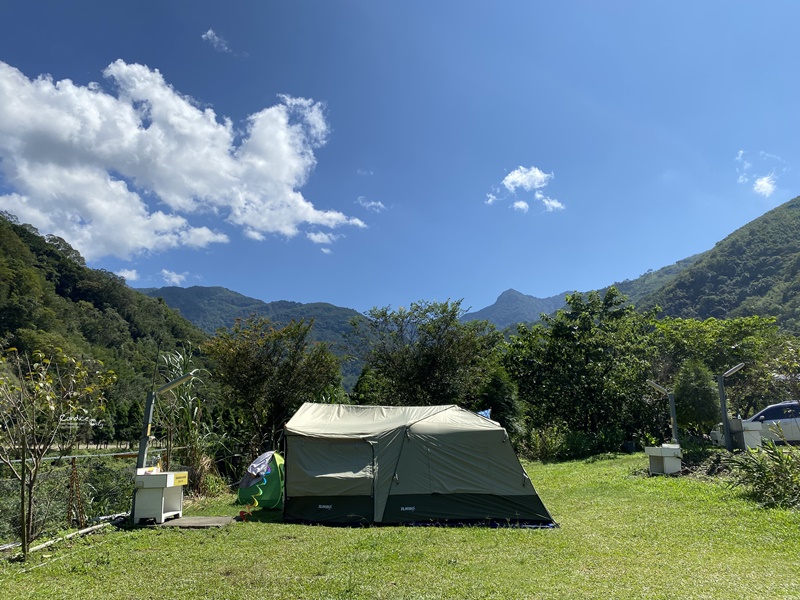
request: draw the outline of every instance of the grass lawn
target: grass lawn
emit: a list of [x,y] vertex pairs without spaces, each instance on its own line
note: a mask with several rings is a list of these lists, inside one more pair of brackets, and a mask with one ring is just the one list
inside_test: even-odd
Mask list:
[[[220,530],[179,530],[171,528],[112,530],[32,554],[27,564],[0,562],[0,598],[228,598],[232,599],[295,598],[498,598],[800,598],[800,512],[760,509],[717,480],[641,476],[648,458],[642,453],[600,460],[526,465],[534,485],[561,528],[549,530],[417,527],[338,528],[284,524],[273,519],[235,523]],[[229,498],[185,506],[185,514],[239,514]]]

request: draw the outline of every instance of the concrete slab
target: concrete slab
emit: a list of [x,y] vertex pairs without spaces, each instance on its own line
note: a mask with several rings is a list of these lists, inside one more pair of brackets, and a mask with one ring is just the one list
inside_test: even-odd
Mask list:
[[235,518],[226,516],[220,517],[201,517],[181,517],[173,519],[167,519],[161,524],[156,525],[160,527],[171,527],[201,529],[208,528],[221,528],[235,521]]

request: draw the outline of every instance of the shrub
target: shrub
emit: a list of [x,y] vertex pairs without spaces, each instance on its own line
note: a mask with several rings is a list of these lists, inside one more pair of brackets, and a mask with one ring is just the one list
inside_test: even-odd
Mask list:
[[529,439],[526,449],[526,453],[530,458],[544,462],[578,459],[606,452],[615,452],[619,451],[624,440],[624,434],[620,429],[613,427],[606,428],[596,433],[569,430],[565,424],[559,424],[532,430]]
[[773,441],[765,439],[760,449],[751,449],[734,455],[728,460],[732,470],[732,486],[744,488],[748,495],[765,507],[800,508],[800,448],[787,445],[779,446]]

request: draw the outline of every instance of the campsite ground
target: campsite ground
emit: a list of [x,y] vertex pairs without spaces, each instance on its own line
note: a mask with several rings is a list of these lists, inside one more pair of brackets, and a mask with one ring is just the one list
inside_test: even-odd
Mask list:
[[[762,509],[743,498],[718,478],[711,480],[688,477],[646,477],[647,456],[636,454],[589,461],[526,465],[534,485],[560,527],[552,530],[417,527],[337,528],[283,524],[272,516],[215,530],[180,530],[160,527],[110,531],[36,553],[25,563],[0,563],[0,597],[19,598],[365,598],[731,598],[800,598],[800,512]],[[186,514],[239,514],[227,498],[186,506]]]

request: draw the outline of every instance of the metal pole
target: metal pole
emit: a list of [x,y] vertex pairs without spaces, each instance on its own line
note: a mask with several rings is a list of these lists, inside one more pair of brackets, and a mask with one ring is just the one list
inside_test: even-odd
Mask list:
[[146,457],[149,440],[151,432],[153,409],[155,393],[151,391],[147,394],[144,412],[142,434],[140,439],[139,450],[136,467],[138,469],[145,467]]
[[23,560],[27,559],[29,549],[28,522],[28,517],[26,511],[26,498],[25,489],[27,474],[27,434],[21,426],[22,431],[21,444],[21,458],[22,460],[20,484],[21,482],[21,493],[20,497],[21,507],[20,513],[21,521],[21,543],[23,555]]
[[720,375],[717,377],[720,402],[720,406],[725,444],[726,448],[729,452],[733,452],[733,445],[729,422],[724,385],[724,375]]
[[676,406],[675,402],[674,393],[670,392],[668,395],[669,401],[670,413],[672,432],[672,443],[679,443],[676,410]]

